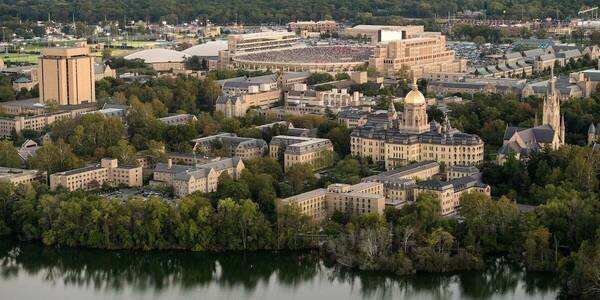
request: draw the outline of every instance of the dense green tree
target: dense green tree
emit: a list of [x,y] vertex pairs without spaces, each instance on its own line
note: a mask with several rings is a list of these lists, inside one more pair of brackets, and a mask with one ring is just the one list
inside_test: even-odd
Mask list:
[[471,246],[478,250],[483,252],[498,251],[511,251],[518,252],[523,238],[520,215],[519,211],[515,203],[504,197],[497,201],[492,199],[486,195],[481,193],[470,193],[461,195],[460,201],[461,205],[460,210],[460,214],[464,219],[463,225],[465,229],[464,235],[468,246]]
[[11,142],[6,140],[4,141],[0,141],[0,166],[4,167],[15,168],[21,167],[22,161],[17,150]]
[[101,114],[87,114],[77,118],[64,118],[54,123],[51,128],[51,136],[54,141],[62,139],[70,145],[75,153],[82,157],[99,159],[106,155],[109,147],[115,146],[121,140],[126,137],[126,131],[122,122],[116,118],[106,117]]
[[230,198],[238,200],[242,199],[246,199],[250,197],[250,192],[248,184],[245,181],[235,180],[226,172],[223,172],[219,177],[217,189],[217,193],[221,199],[226,198]]
[[328,73],[313,73],[307,78],[306,83],[309,85],[314,85],[322,83],[330,82],[336,80],[333,76]]
[[121,140],[115,145],[108,148],[108,153],[110,157],[118,159],[119,164],[130,166],[138,166],[137,157],[137,152],[133,146],[129,144],[129,143],[126,139]]
[[296,164],[286,169],[286,181],[291,187],[293,194],[298,194],[311,189],[316,183],[316,178],[315,178],[312,166],[309,164]]
[[29,159],[29,163],[33,168],[46,171],[49,175],[53,173],[77,168],[83,166],[83,161],[74,154],[72,148],[61,139],[60,139],[55,142],[49,143],[45,143],[41,148],[37,150],[34,156]]

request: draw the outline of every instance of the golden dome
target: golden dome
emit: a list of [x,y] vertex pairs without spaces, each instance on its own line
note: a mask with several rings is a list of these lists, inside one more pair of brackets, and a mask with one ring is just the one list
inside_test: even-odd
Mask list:
[[424,95],[418,90],[418,84],[417,86],[416,81],[417,80],[413,81],[413,86],[411,91],[405,96],[404,100],[404,104],[424,104],[426,103]]

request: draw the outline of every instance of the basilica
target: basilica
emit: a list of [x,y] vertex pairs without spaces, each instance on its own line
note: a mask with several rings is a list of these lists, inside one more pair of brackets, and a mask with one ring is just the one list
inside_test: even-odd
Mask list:
[[561,116],[560,109],[560,96],[556,86],[556,78],[552,70],[543,104],[543,110],[542,125],[537,125],[537,117],[533,128],[528,128],[508,126],[505,131],[503,141],[503,146],[498,150],[497,162],[502,165],[511,154],[518,158],[524,158],[533,152],[539,151],[545,148],[556,149],[565,144],[565,127],[564,116]]
[[388,170],[414,162],[433,160],[443,163],[447,166],[458,165],[475,165],[483,162],[484,144],[479,136],[460,132],[452,127],[446,115],[441,124],[435,121],[429,122],[427,114],[427,105],[424,95],[419,91],[415,79],[412,85],[412,89],[404,99],[404,111],[400,114],[396,112],[393,103],[389,107],[384,119],[368,120],[365,125],[355,128],[351,135],[351,155],[369,158],[374,162],[382,162]]

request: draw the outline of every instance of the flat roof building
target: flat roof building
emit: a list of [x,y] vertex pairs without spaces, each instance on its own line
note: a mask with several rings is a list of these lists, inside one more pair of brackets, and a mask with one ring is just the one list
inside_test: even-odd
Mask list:
[[31,170],[14,168],[10,168],[0,167],[0,181],[7,182],[11,183],[15,185],[25,184],[29,184],[35,181],[42,182],[46,182],[46,172],[41,172],[37,170]]
[[330,216],[336,211],[355,214],[374,213],[382,214],[385,207],[385,199],[383,193],[383,184],[375,182],[364,182],[353,185],[341,184],[333,184],[328,186],[327,189],[318,189],[283,199],[282,202],[287,205],[294,205],[298,207],[302,213],[316,220],[323,220]]
[[435,161],[423,161],[371,176],[362,179],[362,182],[378,182],[384,184],[384,195],[386,198],[386,206],[398,208],[401,207],[407,203],[414,200],[413,190],[417,181],[426,180],[430,180],[434,176],[440,172],[440,164]]
[[89,48],[85,47],[61,47],[59,48],[47,48],[42,50],[38,63],[39,67],[39,86],[40,102],[45,103],[45,102],[54,101],[59,105],[77,105],[88,102],[95,102],[95,68],[93,59],[89,54]]
[[196,121],[197,117],[191,114],[175,114],[166,117],[160,118],[158,120],[170,126],[181,125],[188,124],[189,122]]
[[73,170],[55,173],[50,175],[50,190],[55,191],[60,185],[69,191],[74,191],[79,189],[88,191],[100,188],[105,183],[112,186],[119,186],[138,187],[142,186],[142,167],[118,166],[118,159],[103,158],[100,163]]

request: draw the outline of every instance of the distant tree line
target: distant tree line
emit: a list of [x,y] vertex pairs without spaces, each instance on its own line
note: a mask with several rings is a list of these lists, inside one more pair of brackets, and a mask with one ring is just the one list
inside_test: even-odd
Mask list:
[[583,0],[565,2],[557,0],[544,1],[540,0],[492,1],[477,0],[464,2],[456,0],[446,1],[433,0],[423,1],[412,0],[404,1],[383,0],[351,1],[335,0],[331,1],[319,0],[297,1],[260,1],[256,0],[244,1],[239,0],[225,1],[210,0],[193,2],[180,0],[165,1],[155,0],[114,0],[99,2],[88,0],[46,1],[35,0],[31,1],[4,1],[0,3],[0,19],[7,20],[14,19],[38,21],[50,18],[56,21],[69,22],[73,19],[93,23],[105,20],[149,20],[155,22],[164,20],[172,24],[176,22],[187,22],[200,17],[216,23],[230,23],[235,22],[247,24],[283,23],[296,20],[317,20],[324,19],[372,21],[382,22],[390,18],[390,23],[397,23],[396,16],[413,17],[440,17],[466,10],[476,11],[484,9],[489,17],[519,19],[523,17],[528,19],[550,17],[555,17],[557,8],[561,13],[560,17],[576,16],[578,10],[591,2]]

